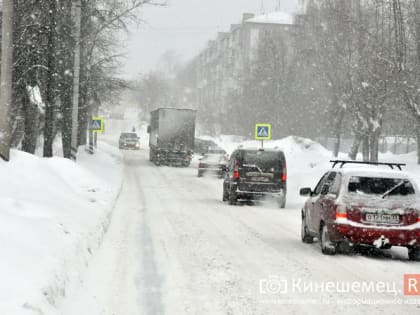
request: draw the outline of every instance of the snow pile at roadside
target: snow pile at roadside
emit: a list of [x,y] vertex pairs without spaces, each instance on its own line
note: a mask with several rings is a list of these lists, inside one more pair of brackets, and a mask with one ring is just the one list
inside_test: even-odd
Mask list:
[[[99,244],[110,219],[112,204],[121,186],[122,174],[118,159],[108,153],[98,152],[93,156],[80,151],[78,163],[60,158],[43,159],[20,151],[11,151],[11,163],[0,162],[0,240],[2,252],[0,263],[0,277],[2,281],[0,288],[0,314],[55,314],[54,305],[56,301],[65,295],[69,282],[76,281],[80,270],[85,267],[91,253]],[[108,151],[112,149],[102,144]]]
[[[288,195],[287,208],[301,208],[306,198],[299,196],[299,190],[303,187],[310,187],[313,189],[323,174],[331,168],[330,160],[334,159],[332,152],[328,150],[320,144],[312,140],[295,136],[291,136],[278,140],[264,141],[264,148],[277,148],[283,151],[286,157],[288,173]],[[407,163],[406,169],[417,182],[420,183],[420,174],[418,174],[417,157],[415,152],[402,155],[397,155],[389,153],[384,154],[380,154],[379,160],[382,162],[392,162]],[[224,136],[213,139],[217,144],[226,150],[229,154],[239,146],[261,148],[261,142],[253,140],[245,141],[241,142],[240,139],[233,136]],[[348,160],[348,155],[344,153],[340,153],[338,159]]]

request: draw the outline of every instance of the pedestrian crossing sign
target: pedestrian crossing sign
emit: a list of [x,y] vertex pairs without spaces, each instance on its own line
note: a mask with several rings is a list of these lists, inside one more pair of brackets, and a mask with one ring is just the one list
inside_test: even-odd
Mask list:
[[98,132],[103,133],[104,131],[104,121],[103,117],[93,117],[90,123],[89,129],[94,132]]
[[255,131],[255,139],[258,140],[271,140],[271,131],[272,125],[270,124],[256,124]]

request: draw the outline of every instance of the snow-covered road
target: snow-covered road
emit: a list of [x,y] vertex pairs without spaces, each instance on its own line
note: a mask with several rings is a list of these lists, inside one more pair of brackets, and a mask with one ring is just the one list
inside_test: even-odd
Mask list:
[[[147,149],[139,152],[130,151],[124,152],[124,184],[115,208],[110,228],[100,249],[94,255],[80,287],[72,292],[60,307],[60,314],[68,315],[79,314],[99,315],[170,314],[358,314],[419,314],[420,307],[415,305],[398,305],[398,299],[404,299],[401,293],[370,292],[366,293],[347,292],[342,285],[339,293],[327,289],[326,282],[347,283],[380,282],[395,283],[397,291],[403,288],[403,274],[420,272],[420,264],[406,261],[406,250],[387,251],[388,256],[342,255],[331,257],[322,255],[318,244],[307,245],[300,242],[300,209],[279,209],[273,204],[231,206],[221,201],[221,180],[214,178],[197,178],[195,168],[154,167],[147,159]],[[357,300],[371,299],[373,303],[383,300],[382,304],[356,306]]]

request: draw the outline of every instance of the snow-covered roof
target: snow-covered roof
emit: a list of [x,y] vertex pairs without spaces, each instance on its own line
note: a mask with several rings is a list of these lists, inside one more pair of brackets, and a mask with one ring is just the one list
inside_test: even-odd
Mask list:
[[245,21],[247,23],[258,23],[273,24],[290,25],[294,25],[295,19],[294,15],[288,13],[277,11],[276,12],[272,12],[265,14],[260,15]]
[[368,165],[364,166],[355,165],[355,166],[347,165],[342,168],[336,168],[332,169],[332,171],[338,171],[343,174],[350,176],[378,177],[385,178],[410,179],[410,176],[406,172],[397,170],[393,170],[386,166],[372,166]]

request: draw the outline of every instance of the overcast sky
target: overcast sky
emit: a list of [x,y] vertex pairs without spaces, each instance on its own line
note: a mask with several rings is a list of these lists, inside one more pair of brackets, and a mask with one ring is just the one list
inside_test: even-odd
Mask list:
[[275,10],[280,1],[281,11],[292,12],[298,0],[172,0],[168,0],[168,7],[154,7],[148,6],[143,9],[142,18],[147,23],[138,29],[132,28],[128,43],[128,57],[122,74],[128,78],[134,78],[139,74],[148,72],[155,67],[160,56],[168,50],[173,50],[181,54],[185,60],[192,58],[203,48],[208,40],[215,38],[218,31],[228,31],[231,24],[240,23],[243,11],[259,14],[263,11],[268,12]]

